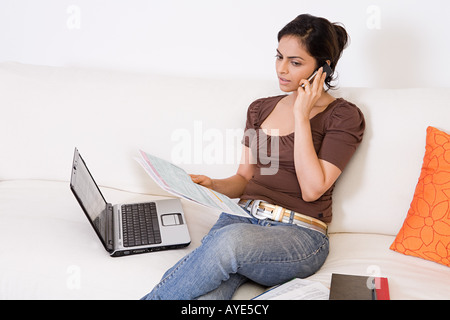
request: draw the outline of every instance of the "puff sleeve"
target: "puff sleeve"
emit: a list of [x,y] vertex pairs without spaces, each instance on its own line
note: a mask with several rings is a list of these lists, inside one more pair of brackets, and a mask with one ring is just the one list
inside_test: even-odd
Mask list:
[[245,127],[245,131],[244,136],[241,142],[241,143],[247,147],[250,147],[252,139],[253,139],[254,132],[258,127],[259,129],[260,122],[259,124],[261,104],[262,105],[264,101],[264,99],[259,99],[250,104],[250,105],[247,110],[247,115]]
[[343,100],[336,107],[328,118],[325,124],[325,134],[318,155],[319,159],[327,161],[337,166],[342,171],[343,171],[358,147],[362,140],[365,127],[365,119],[360,109],[348,101]]

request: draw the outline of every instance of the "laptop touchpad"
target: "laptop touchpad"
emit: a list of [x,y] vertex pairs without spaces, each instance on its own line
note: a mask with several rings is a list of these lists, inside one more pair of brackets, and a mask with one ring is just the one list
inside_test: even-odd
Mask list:
[[161,216],[163,226],[166,226],[179,225],[183,224],[183,220],[181,214],[177,213],[172,213],[174,214],[165,214]]

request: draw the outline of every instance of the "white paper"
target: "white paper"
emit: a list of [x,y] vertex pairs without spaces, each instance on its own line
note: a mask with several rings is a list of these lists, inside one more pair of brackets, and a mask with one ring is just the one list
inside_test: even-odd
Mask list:
[[286,283],[279,286],[273,288],[254,298],[253,300],[329,300],[329,289],[319,282],[296,278]]
[[136,159],[140,165],[144,168],[147,173],[162,189],[179,197],[210,207],[219,209],[227,213],[246,217],[250,217],[239,205],[228,197],[222,194],[193,182],[190,176],[181,168],[167,161],[144,152],[140,151],[141,158]]

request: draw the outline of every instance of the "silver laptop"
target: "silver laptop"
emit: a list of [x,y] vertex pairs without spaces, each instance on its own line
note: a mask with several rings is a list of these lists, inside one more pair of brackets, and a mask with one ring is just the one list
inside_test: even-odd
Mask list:
[[106,201],[79,152],[75,148],[70,187],[84,212],[104,246],[111,256],[116,257],[162,250],[174,249],[188,246],[191,242],[180,199],[159,200],[150,202],[112,205]]

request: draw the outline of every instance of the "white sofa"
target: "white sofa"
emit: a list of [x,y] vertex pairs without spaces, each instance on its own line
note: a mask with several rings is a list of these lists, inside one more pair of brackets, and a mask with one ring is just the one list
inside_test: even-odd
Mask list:
[[[238,163],[225,156],[238,157],[241,148],[239,133],[243,128],[248,105],[257,98],[280,94],[276,81],[265,81],[250,79],[194,79],[104,70],[35,66],[3,61],[0,65],[0,241],[0,299],[138,299],[152,289],[167,268],[198,245],[218,217],[219,212],[182,200],[192,240],[188,248],[117,258],[111,258],[103,248],[69,189],[70,171],[74,147],[78,147],[108,201],[115,203],[162,198],[170,196],[158,188],[135,161],[139,148],[168,160],[177,160],[174,150],[191,150],[192,154],[178,164],[189,172],[206,174],[217,178],[229,176],[235,172]],[[391,299],[450,299],[450,269],[444,265],[395,252],[389,249],[406,216],[420,172],[425,146],[426,127],[430,125],[450,131],[450,89],[389,89],[343,88],[331,94],[343,97],[357,104],[365,114],[367,125],[364,141],[339,181],[334,194],[333,220],[330,226],[331,252],[323,267],[310,278],[329,286],[332,273],[387,276],[389,281]],[[239,289],[234,298],[247,300],[265,289],[251,282]],[[226,151],[221,159],[217,146]]]

